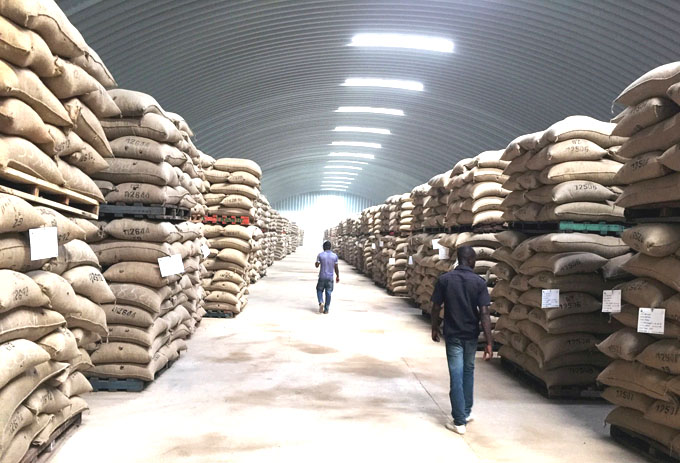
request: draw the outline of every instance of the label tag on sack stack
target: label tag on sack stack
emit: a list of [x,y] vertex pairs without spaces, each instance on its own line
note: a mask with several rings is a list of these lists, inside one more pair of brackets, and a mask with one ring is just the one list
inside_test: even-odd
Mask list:
[[437,239],[433,239],[432,242],[433,251],[434,250],[438,250],[440,248],[439,241],[441,240]]
[[377,248],[375,243],[372,243],[371,245],[371,249],[376,250]]
[[158,262],[160,270],[161,277],[165,277],[177,274],[180,274],[185,272],[184,266],[181,254],[176,254],[166,257],[158,258]]
[[621,290],[603,290],[602,309],[602,313],[621,313]]
[[409,256],[408,261],[408,265],[412,265],[414,264],[413,257],[414,256]]
[[202,244],[200,248],[204,258],[208,258],[210,254],[210,250],[208,246],[206,244]]
[[384,245],[383,241],[379,241],[379,247],[382,247],[380,248],[384,247]]
[[637,332],[649,334],[658,334],[663,335],[665,326],[665,309],[657,308],[639,308],[638,319]]
[[440,247],[438,248],[439,258],[441,260],[445,260],[449,259],[449,248],[444,247]]
[[560,289],[543,289],[542,292],[541,308],[559,308],[559,299]]
[[388,263],[388,265],[395,265],[396,263],[396,259],[394,258],[389,258]]
[[29,229],[30,260],[33,261],[58,257],[58,238],[57,227],[42,227],[42,228]]

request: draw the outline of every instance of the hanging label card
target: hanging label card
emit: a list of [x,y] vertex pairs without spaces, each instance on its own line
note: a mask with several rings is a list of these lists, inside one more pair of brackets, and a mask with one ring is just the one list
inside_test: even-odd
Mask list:
[[438,251],[440,260],[444,260],[449,259],[449,248],[443,247],[439,247]]
[[559,299],[560,289],[542,289],[542,295],[541,308],[559,308]]
[[43,228],[29,229],[30,259],[32,261],[58,257],[58,240],[57,227],[43,227]]
[[414,264],[413,257],[414,256],[409,256],[408,261],[408,265],[412,265]]
[[438,250],[440,247],[439,243],[439,239],[433,239],[432,242],[432,246],[434,250]]
[[377,248],[375,243],[372,243],[371,245],[371,249],[376,250]]
[[396,259],[394,258],[389,258],[388,263],[388,265],[395,265],[396,263]]
[[158,258],[158,262],[160,270],[161,276],[165,277],[177,274],[185,273],[184,265],[180,254],[176,254],[166,257]]
[[204,258],[208,258],[210,254],[210,250],[208,246],[206,244],[202,244],[200,250],[201,248],[202,253]]
[[621,290],[603,290],[602,308],[602,312],[607,313],[621,313]]
[[655,308],[639,308],[637,331],[640,333],[655,334],[664,335],[665,319],[665,309]]
[[379,241],[379,247],[381,247],[381,249],[384,245],[383,241]]

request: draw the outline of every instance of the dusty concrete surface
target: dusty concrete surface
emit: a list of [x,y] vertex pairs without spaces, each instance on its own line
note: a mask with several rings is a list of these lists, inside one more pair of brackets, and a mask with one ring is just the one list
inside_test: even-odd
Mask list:
[[448,382],[443,345],[430,342],[427,322],[403,300],[392,297],[341,263],[342,282],[336,286],[330,315],[318,315],[314,291],[316,272],[313,266],[315,250],[302,249],[270,268],[269,275],[251,288],[251,302],[243,314],[233,320],[205,319],[189,343],[189,351],[143,393],[93,393],[86,397],[92,408],[83,425],[50,460],[55,463],[96,462],[363,462],[368,461],[423,462],[634,462],[642,460],[609,441],[602,423],[610,407],[605,404],[555,404],[542,398],[502,371],[497,361],[477,364],[475,416],[464,439],[442,427],[449,415]]

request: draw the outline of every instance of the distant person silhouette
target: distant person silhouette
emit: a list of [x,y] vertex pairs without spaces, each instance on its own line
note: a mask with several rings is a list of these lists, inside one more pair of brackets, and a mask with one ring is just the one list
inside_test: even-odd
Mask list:
[[[315,267],[320,268],[318,281],[316,288],[319,307],[319,313],[328,314],[331,301],[331,294],[334,288],[333,279],[333,271],[335,271],[336,277],[335,282],[338,283],[340,281],[337,255],[330,250],[332,246],[330,241],[324,241],[323,246],[324,251],[317,256]],[[325,303],[324,300],[324,291],[325,293]]]

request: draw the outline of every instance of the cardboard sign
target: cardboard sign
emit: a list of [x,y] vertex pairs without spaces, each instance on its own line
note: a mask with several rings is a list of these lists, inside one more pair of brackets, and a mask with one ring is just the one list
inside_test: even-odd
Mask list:
[[665,309],[657,308],[640,308],[638,315],[638,323],[637,330],[639,333],[656,334],[664,335],[665,319]]
[[621,313],[621,290],[603,290],[602,308],[602,312],[607,313]]
[[449,259],[449,248],[443,247],[439,247],[438,251],[440,260],[444,260]]
[[58,257],[58,238],[57,227],[44,227],[42,228],[29,229],[29,234],[30,256],[31,261],[53,258]]
[[412,265],[414,264],[413,257],[414,256],[409,256],[408,261],[408,265]]
[[389,258],[388,263],[388,265],[395,265],[396,263],[396,259],[394,258]]
[[158,258],[158,262],[160,270],[161,276],[165,277],[177,274],[185,273],[184,265],[180,254],[176,254],[166,257]]
[[559,308],[559,299],[560,289],[542,289],[542,295],[541,308]]
[[208,258],[210,254],[210,250],[208,246],[206,244],[202,244],[200,248],[204,258]]
[[434,250],[438,250],[440,247],[439,243],[439,239],[433,239],[432,242],[432,246]]

